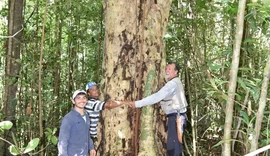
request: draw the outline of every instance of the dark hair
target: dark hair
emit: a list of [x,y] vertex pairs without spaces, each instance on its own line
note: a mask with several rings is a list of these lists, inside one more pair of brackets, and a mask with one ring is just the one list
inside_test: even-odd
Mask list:
[[173,62],[169,62],[166,64],[174,64],[175,66],[175,70],[179,71],[178,72],[177,74],[179,74],[180,70],[180,67],[177,63]]

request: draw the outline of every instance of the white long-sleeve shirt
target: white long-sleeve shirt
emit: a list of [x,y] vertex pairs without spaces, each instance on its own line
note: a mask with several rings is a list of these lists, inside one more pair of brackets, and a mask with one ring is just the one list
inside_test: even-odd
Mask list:
[[[157,92],[140,100],[136,101],[135,102],[135,106],[138,107],[136,108],[141,107],[154,104],[157,103],[170,96],[172,96],[177,93],[176,92],[178,86],[177,83],[171,80],[170,80]],[[180,94],[182,102],[185,103],[186,103],[186,101],[183,88],[181,83],[179,90],[180,90]],[[171,113],[175,113],[177,112],[175,109],[175,112],[168,112]],[[166,111],[165,113],[167,113]]]

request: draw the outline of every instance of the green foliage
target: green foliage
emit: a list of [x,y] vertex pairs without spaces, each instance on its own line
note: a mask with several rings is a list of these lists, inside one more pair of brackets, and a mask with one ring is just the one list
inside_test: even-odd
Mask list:
[[[30,141],[26,147],[20,148],[17,143],[16,137],[14,135],[12,131],[13,140],[15,143],[15,145],[10,143],[9,150],[12,155],[14,155],[25,154],[30,152],[34,150],[38,145],[40,141],[40,139],[39,138],[35,138]],[[54,145],[56,145],[58,141],[57,136],[56,138],[55,134],[57,130],[56,128],[53,128],[53,130],[49,128],[46,128],[46,132],[45,133],[48,140],[48,145],[50,142]],[[0,123],[0,130],[8,130],[12,128],[12,122],[8,121],[3,121],[1,122]],[[3,140],[9,143],[9,142],[2,138],[0,139]]]
[[17,155],[21,153],[19,149],[14,145],[10,145],[12,146],[9,146],[9,150],[12,155]]
[[224,69],[226,67],[222,65],[216,65],[212,64],[211,66],[210,64],[210,69],[213,70],[217,70]]
[[[225,142],[225,140],[221,140],[222,141],[220,141],[211,148],[214,148],[220,146]],[[232,141],[230,142],[234,141],[239,142],[243,144],[245,144],[243,142],[238,140],[232,139],[228,140],[226,140],[227,141]]]
[[36,148],[39,143],[40,139],[39,138],[35,138],[31,140],[28,144],[23,153],[26,154],[24,153],[28,153]]
[[57,144],[58,140],[56,136],[55,135],[55,134],[57,130],[56,128],[53,128],[53,130],[50,128],[46,128],[46,130],[45,134],[47,137],[48,141],[49,141],[55,145]]
[[[39,143],[39,138],[35,138],[31,140],[25,148],[20,148],[17,143],[16,138],[15,139],[14,135],[12,131],[13,140],[15,143],[15,145],[10,143],[11,144],[8,149],[9,149],[10,153],[13,155],[24,154],[28,153],[35,149]],[[0,129],[3,130],[7,130],[11,129],[13,124],[11,123],[13,122],[7,121],[4,121],[0,122]],[[2,140],[3,140],[9,143],[9,142],[4,139],[0,137],[1,139]]]
[[259,30],[258,30],[258,26],[260,27],[262,31],[265,35],[270,34],[269,28],[270,18],[269,20],[270,9],[269,0],[263,0],[262,3],[249,3],[247,4],[248,8],[249,9],[251,10],[247,17],[246,17],[251,26],[251,28],[255,31],[261,31]]
[[6,130],[10,130],[8,129],[12,128],[13,125],[12,122],[8,121],[4,121],[0,122],[0,130],[3,130],[1,131]]
[[[174,0],[169,21],[168,31],[164,38],[166,45],[167,60],[173,60],[179,63],[183,68],[183,78],[184,82],[189,84],[188,93],[193,110],[198,109],[196,117],[200,118],[198,125],[198,151],[208,151],[204,154],[211,155],[222,155],[219,153],[211,153],[208,147],[220,148],[224,141],[220,141],[221,135],[218,130],[223,127],[224,121],[224,114],[223,110],[226,106],[228,82],[229,82],[233,42],[235,31],[235,20],[238,8],[238,1],[207,1],[191,1],[180,1]],[[242,123],[238,131],[242,134],[243,141],[235,140],[229,140],[239,142],[245,146],[249,136],[253,133],[252,128],[255,121],[255,116],[260,95],[260,89],[263,69],[268,52],[267,41],[269,37],[269,16],[270,12],[269,5],[266,1],[255,3],[248,1],[245,18],[245,35],[242,43],[237,87],[235,102],[235,110],[234,114],[237,114],[234,119],[241,119]],[[241,108],[248,92],[248,106],[244,109]],[[235,120],[233,128],[237,125],[237,120]],[[266,129],[267,125],[261,125]],[[252,110],[249,113],[248,107]],[[208,142],[205,145],[204,141]]]
[[270,1],[268,0],[262,0],[262,2],[267,8],[267,6],[270,7]]
[[244,111],[240,111],[240,116],[241,114],[242,119],[246,125],[249,125],[250,123],[248,114]]
[[247,92],[249,90],[255,102],[258,102],[260,94],[260,90],[259,85],[260,87],[261,80],[255,79],[251,80],[244,78],[239,77],[238,80],[238,82],[243,89]]
[[[71,109],[70,97],[73,90],[77,88],[84,88],[86,82],[92,80],[99,81],[102,74],[101,70],[104,34],[103,9],[102,1],[92,0],[84,0],[50,1],[45,27],[44,56],[42,62],[42,84],[41,97],[38,96],[38,74],[40,54],[41,33],[46,1],[27,0],[25,4],[24,13],[24,35],[21,41],[21,60],[16,60],[21,63],[21,74],[14,79],[19,79],[17,96],[13,103],[18,103],[16,110],[16,125],[17,131],[14,143],[21,145],[30,145],[24,148],[20,148],[16,145],[12,145],[8,148],[14,155],[33,151],[38,145],[38,137],[28,142],[32,136],[25,133],[38,134],[39,125],[34,121],[38,121],[38,101],[40,97],[43,104],[42,109],[46,129],[45,133],[47,144],[57,145],[56,128],[48,128],[47,124],[53,127],[58,127],[60,118]],[[199,0],[195,1],[185,1],[173,0],[166,34],[163,39],[166,44],[166,59],[178,62],[182,67],[182,79],[185,86],[190,102],[197,114],[193,119],[198,122],[198,128],[196,140],[201,151],[206,151],[210,156],[209,147],[220,147],[224,120],[224,112],[227,90],[227,86],[229,79],[229,72],[231,64],[232,46],[234,37],[235,21],[237,10],[237,1],[226,0],[212,1]],[[270,38],[269,27],[270,18],[269,0],[263,0],[256,3],[247,2],[246,31],[242,49],[241,62],[239,73],[235,103],[243,103],[246,93],[250,91],[249,103],[251,103],[253,111],[256,111],[260,93],[262,70],[266,56],[268,52],[266,40]],[[235,119],[240,118],[243,122],[239,131],[247,137],[251,132],[251,126],[254,122],[255,113],[248,114],[246,109],[242,110],[238,104]],[[5,52],[6,40],[0,40],[0,74],[4,77],[6,56]],[[269,125],[264,117],[261,144],[269,143]],[[4,0],[5,5],[0,9],[0,19],[7,19],[8,13],[8,1]],[[11,121],[0,122],[0,131],[8,130],[13,126]],[[7,22],[0,21],[0,36],[7,35]],[[0,89],[4,94],[4,78],[0,79]],[[191,146],[191,131],[187,132],[188,146]],[[55,145],[48,149],[49,155],[54,155]],[[31,104],[32,113],[26,115],[26,108]],[[59,72],[60,78],[57,85],[57,72]],[[0,110],[0,119],[4,116]],[[145,87],[154,87],[149,84]],[[209,79],[207,71],[212,78]]]
[[10,153],[13,155],[25,154],[30,152],[34,150],[37,146],[38,145],[40,140],[38,139],[40,138],[33,138],[35,139],[31,140],[25,148],[21,148],[21,150],[18,146],[14,145],[10,145],[9,148]]
[[[76,89],[85,87],[86,82],[91,81],[100,81],[102,63],[104,34],[103,9],[102,1],[92,0],[88,0],[48,1],[48,7],[45,26],[44,46],[43,47],[42,71],[41,96],[38,95],[39,67],[42,33],[44,13],[45,13],[45,1],[39,1],[29,0],[25,2],[23,15],[24,23],[23,35],[20,48],[21,54],[20,65],[20,75],[14,77],[18,82],[18,87],[16,101],[13,103],[16,104],[16,139],[19,145],[26,145],[33,134],[38,135],[40,127],[37,123],[39,116],[38,111],[39,99],[42,103],[42,116],[46,130],[46,144],[50,145],[45,152],[47,152],[51,155],[56,155],[55,150],[55,146],[58,140],[55,135],[56,129],[50,127],[59,127],[61,119],[72,107],[70,99],[72,92]],[[8,22],[2,20],[7,20],[8,10],[8,1],[4,0],[3,6],[0,6],[0,36],[7,35]],[[5,60],[6,57],[5,52],[6,40],[0,40],[0,71],[2,79],[0,81],[0,88],[4,94],[4,86]],[[31,113],[27,115],[26,110],[31,104]],[[10,148],[16,153],[15,147]],[[2,111],[0,111],[0,120],[2,116]]]

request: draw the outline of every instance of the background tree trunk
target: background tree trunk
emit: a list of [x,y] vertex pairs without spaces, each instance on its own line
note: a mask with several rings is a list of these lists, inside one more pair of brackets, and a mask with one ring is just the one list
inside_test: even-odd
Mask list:
[[41,156],[43,156],[44,150],[43,150],[45,142],[43,131],[43,125],[45,128],[45,120],[43,120],[43,110],[42,89],[42,77],[44,73],[42,72],[44,72],[42,68],[43,68],[43,60],[44,46],[45,30],[47,14],[48,4],[48,0],[46,0],[46,5],[43,18],[42,33],[40,51],[39,69],[39,74],[38,72],[39,77],[38,82],[38,92],[39,106],[38,104],[39,112],[39,136],[41,141],[40,142],[41,146],[40,147],[41,150],[39,154]]
[[[3,111],[5,115],[5,120],[9,120],[9,121],[13,122],[13,126],[11,130],[11,131],[5,133],[5,137],[10,141],[13,142],[12,139],[11,132],[15,133],[16,126],[15,117],[16,114],[15,111],[17,103],[16,93],[17,93],[17,84],[20,72],[20,54],[21,40],[23,29],[23,7],[24,1],[22,0],[11,0],[9,1],[8,24],[8,35],[9,37],[7,41],[6,57],[5,82],[5,88],[3,102],[4,106]],[[7,149],[9,146],[9,144],[7,144],[3,147],[0,148],[5,150],[4,151],[3,155],[10,155],[10,154]]]
[[[119,0],[114,2],[107,1],[104,3],[105,13],[105,45],[103,66],[104,72],[101,89],[105,99],[109,97],[113,99],[122,100],[137,100],[159,89],[158,85],[163,81],[165,62],[165,56],[163,38],[165,34],[167,25],[171,1],[133,1]],[[104,127],[102,139],[103,148],[100,152],[101,155],[158,155],[157,144],[158,144],[155,130],[156,116],[159,113],[154,111],[154,106],[142,108],[142,113],[139,109],[134,111],[125,106],[111,110],[107,110],[103,112]],[[161,150],[161,154],[164,154],[163,147],[159,147]],[[163,142],[165,136],[161,136]],[[139,126],[139,119],[141,122]]]
[[[250,152],[255,151],[258,147],[258,140],[260,135],[262,120],[263,122],[264,111],[266,104],[267,97],[267,93],[270,76],[270,53],[268,56],[268,60],[266,64],[266,66],[264,70],[264,74],[263,81],[261,88],[261,93],[259,103],[259,107],[256,116],[256,121],[254,130],[253,135],[254,138],[252,138],[251,145],[251,147]],[[269,49],[270,47],[270,41],[268,41],[269,43]]]
[[224,139],[223,137],[224,142],[224,146],[222,150],[222,155],[225,156],[230,156],[231,154],[231,140],[230,142],[231,136],[232,121],[233,115],[234,102],[236,87],[239,62],[241,43],[243,35],[243,27],[245,10],[246,0],[240,0],[239,3],[238,7],[238,11],[236,25],[236,30],[235,39],[233,47],[233,53],[231,67],[230,72],[230,76],[228,92],[228,96],[226,106],[225,115],[226,113],[224,128]]

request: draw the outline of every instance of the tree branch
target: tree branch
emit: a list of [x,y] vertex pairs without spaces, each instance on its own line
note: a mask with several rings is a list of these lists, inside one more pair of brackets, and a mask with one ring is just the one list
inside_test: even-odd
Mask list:
[[0,36],[0,38],[13,38],[14,37],[24,29],[23,25],[21,29],[11,36]]

